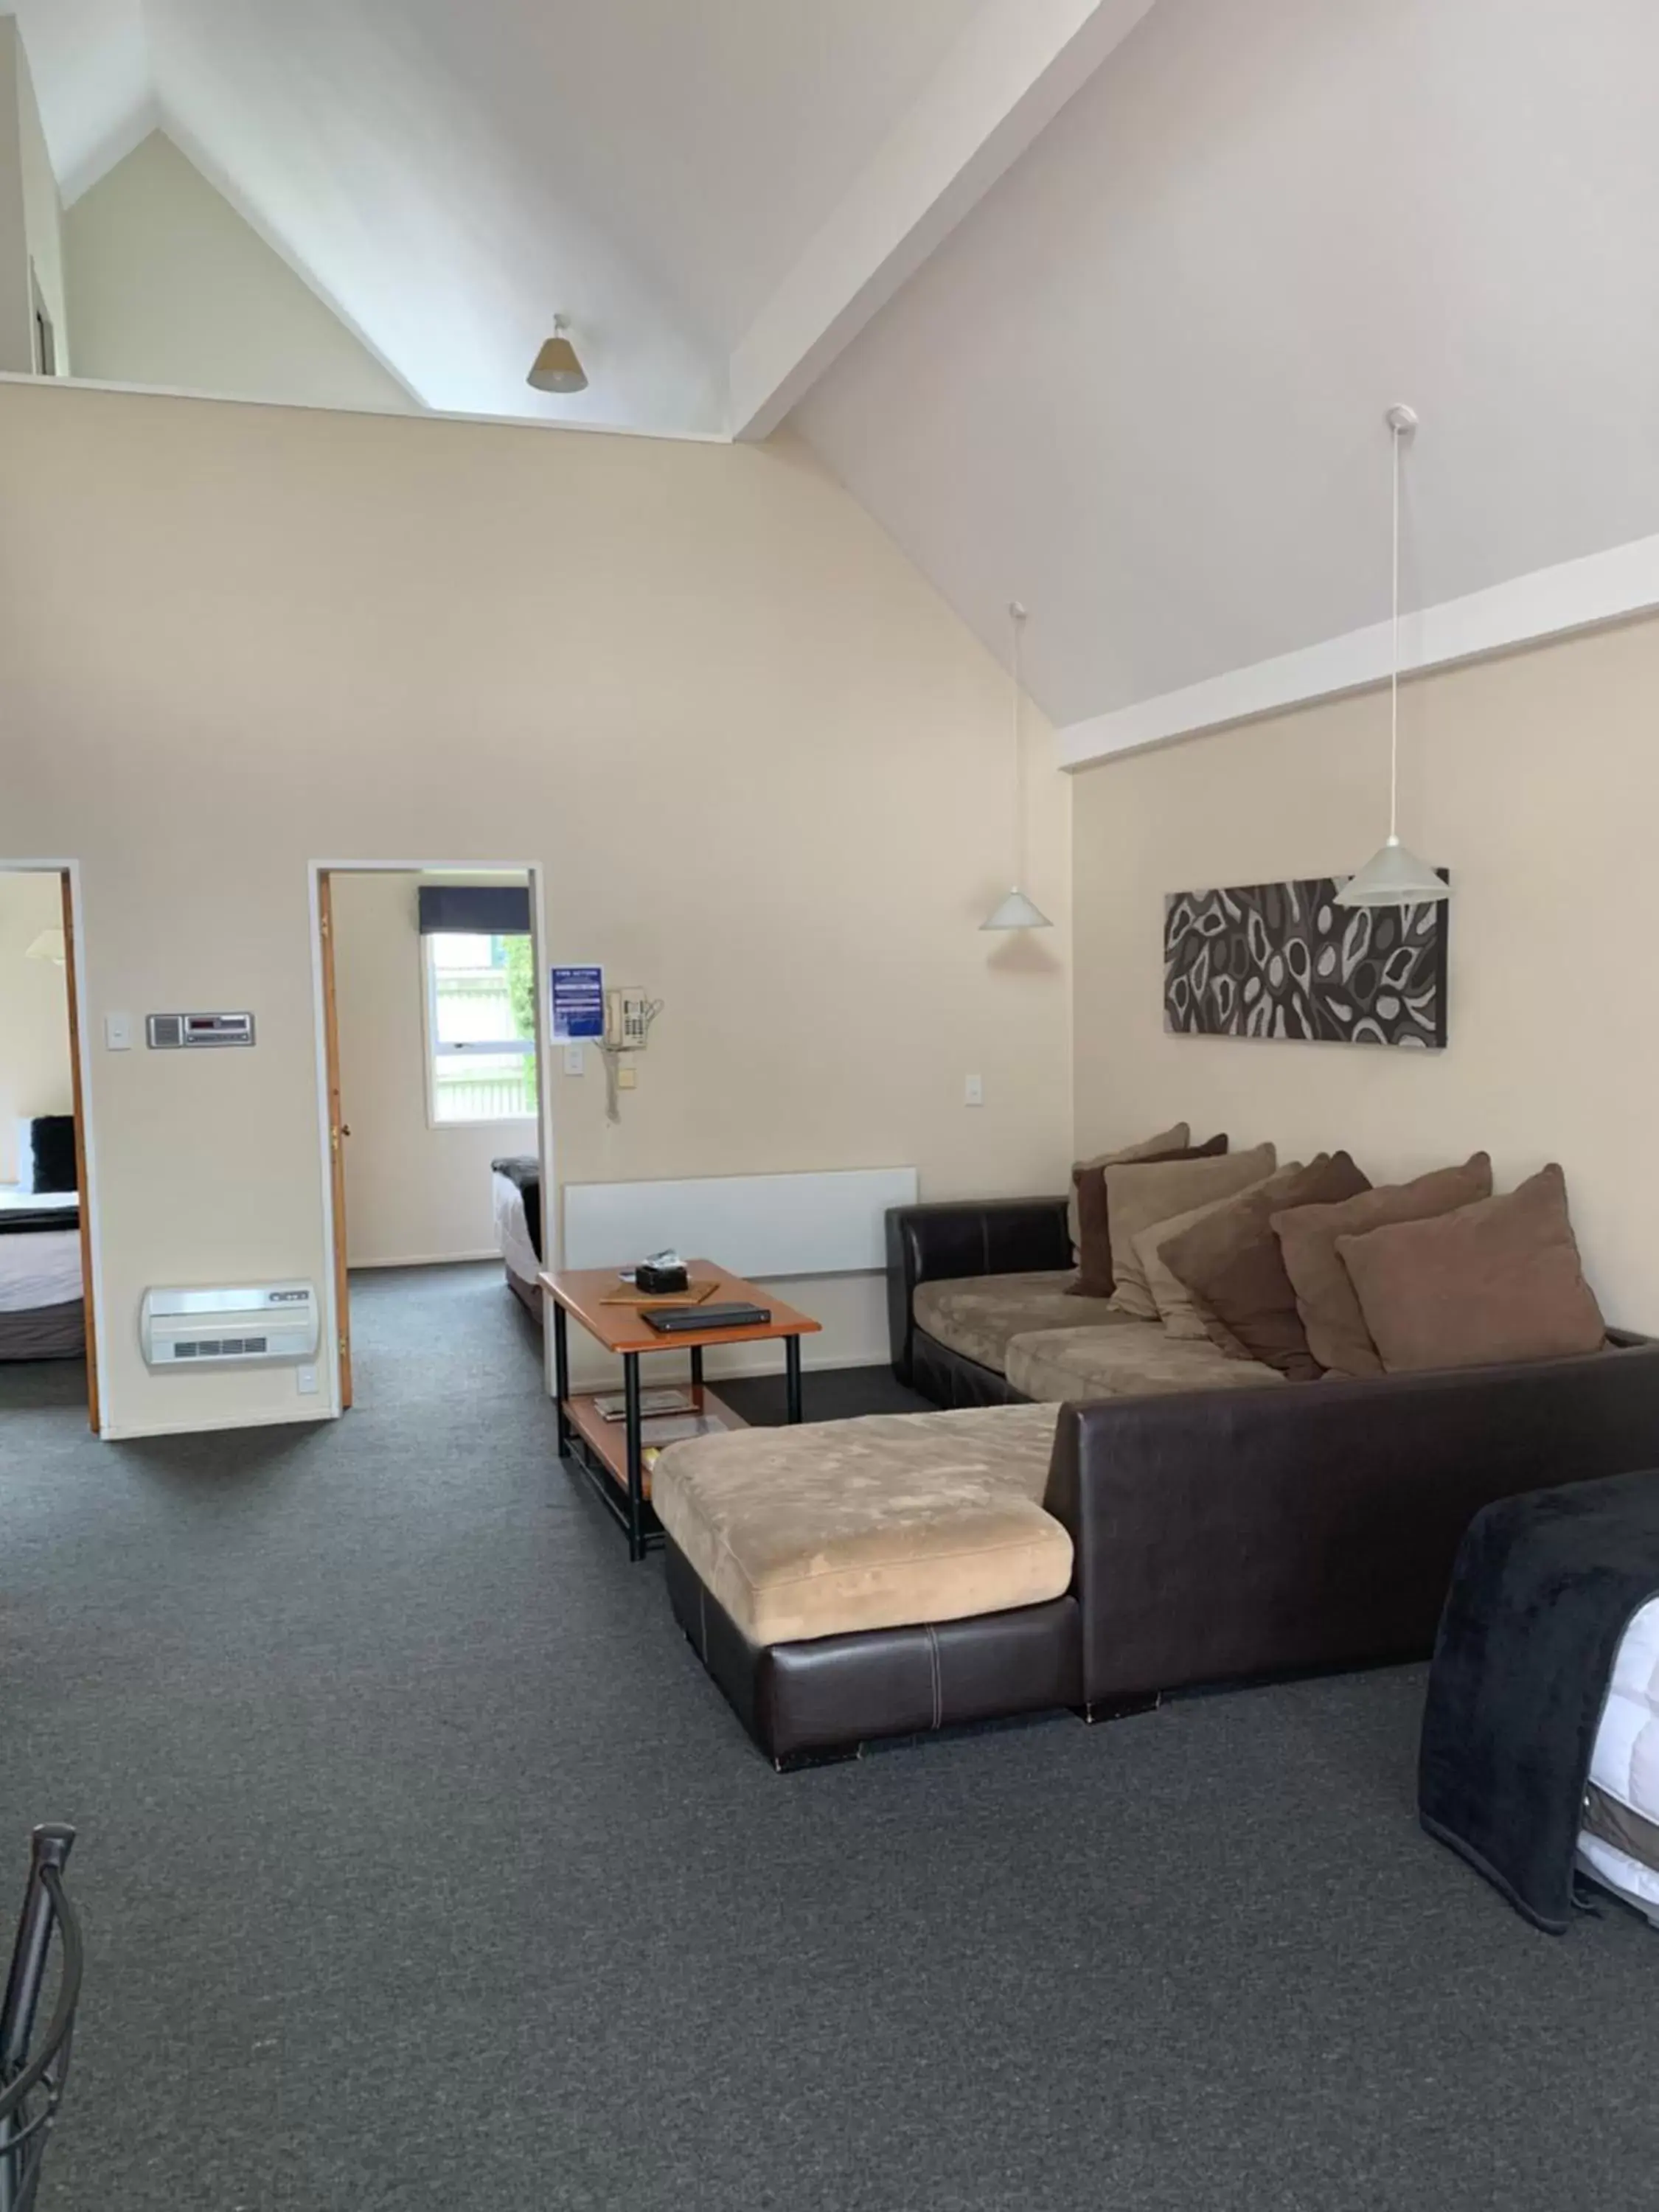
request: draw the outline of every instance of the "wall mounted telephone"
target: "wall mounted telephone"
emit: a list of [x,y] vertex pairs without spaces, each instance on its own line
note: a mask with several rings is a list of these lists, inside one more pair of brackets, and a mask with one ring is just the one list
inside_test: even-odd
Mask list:
[[645,1048],[651,1024],[660,1007],[660,1002],[653,1002],[641,992],[626,989],[611,989],[605,994],[604,1048],[611,1051],[633,1051]]
[[606,1118],[613,1123],[620,1121],[619,1091],[635,1088],[635,1074],[631,1062],[624,1063],[623,1056],[644,1050],[651,1026],[661,1009],[661,1001],[651,1000],[638,989],[622,988],[605,991],[602,1055],[606,1074]]

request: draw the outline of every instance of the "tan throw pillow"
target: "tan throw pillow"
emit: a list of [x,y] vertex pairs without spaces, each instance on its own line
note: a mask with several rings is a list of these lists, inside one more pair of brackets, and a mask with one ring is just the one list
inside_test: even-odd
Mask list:
[[[1108,1175],[1118,1172],[1115,1167],[1089,1165],[1074,1170],[1073,1200],[1081,1230],[1075,1255],[1079,1273],[1066,1294],[1093,1299],[1109,1299],[1115,1282],[1110,1242]],[[1230,1139],[1222,1133],[1200,1146],[1144,1156],[1143,1161],[1195,1159],[1226,1154]]]
[[1563,1170],[1552,1164],[1506,1195],[1483,1200],[1447,1214],[1338,1238],[1337,1251],[1349,1273],[1386,1373],[1479,1366],[1583,1354],[1601,1349],[1606,1329],[1597,1302],[1585,1281],[1569,1216]]
[[1232,1196],[1271,1176],[1276,1164],[1275,1148],[1269,1142],[1237,1154],[1163,1163],[1132,1164],[1111,1170],[1109,1179],[1109,1238],[1115,1285],[1111,1304],[1117,1310],[1146,1320],[1158,1320],[1158,1310],[1134,1249],[1134,1240],[1144,1230],[1214,1199]]
[[1391,1224],[1440,1215],[1492,1195],[1492,1182],[1490,1157],[1482,1151],[1461,1165],[1433,1171],[1405,1184],[1376,1188],[1337,1205],[1305,1206],[1273,1223],[1313,1359],[1322,1368],[1346,1376],[1376,1376],[1383,1371],[1351,1280],[1336,1252],[1336,1239]]
[[[1163,1261],[1162,1248],[1196,1224],[1218,1210],[1234,1205],[1236,1198],[1231,1195],[1210,1201],[1171,1219],[1156,1224],[1136,1237],[1135,1249],[1147,1285],[1168,1336],[1182,1341],[1209,1341],[1209,1332],[1184,1287]],[[1268,1189],[1277,1176],[1251,1188],[1256,1190]],[[1291,1171],[1280,1169],[1279,1176]]]
[[1183,1152],[1192,1144],[1190,1125],[1183,1121],[1159,1133],[1132,1145],[1073,1164],[1072,1188],[1068,1204],[1068,1224],[1074,1264],[1080,1263],[1083,1239],[1077,1191],[1077,1177],[1085,1172],[1131,1161],[1165,1157]]
[[1283,1170],[1255,1192],[1241,1194],[1164,1247],[1164,1262],[1185,1287],[1211,1338],[1229,1358],[1261,1363],[1294,1379],[1313,1379],[1320,1371],[1312,1356],[1272,1223],[1275,1216],[1308,1204],[1335,1204],[1370,1188],[1369,1182],[1346,1152],[1319,1155],[1310,1164]]

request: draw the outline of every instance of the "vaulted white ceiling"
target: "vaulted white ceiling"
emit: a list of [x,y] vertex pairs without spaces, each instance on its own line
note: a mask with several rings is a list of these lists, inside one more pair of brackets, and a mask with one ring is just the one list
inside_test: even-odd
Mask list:
[[[1027,677],[1052,718],[1074,724],[1356,629],[1387,611],[1388,404],[1409,400],[1424,420],[1407,469],[1407,604],[1432,604],[1659,530],[1659,289],[1650,280],[1659,184],[1659,9],[1650,0],[15,0],[61,180],[72,198],[160,118],[188,154],[430,405],[752,437],[789,418],[998,652],[1011,597],[1028,604]],[[523,374],[556,310],[569,314],[592,385],[574,401],[531,394]]]
[[1659,531],[1659,8],[1640,0],[1162,0],[818,383],[793,418],[814,446],[994,648],[1006,652],[1008,600],[1029,605],[1025,665],[1035,696],[1066,725],[1339,636],[1388,614],[1389,403],[1413,404],[1423,422],[1406,462],[1406,604],[1427,605]]

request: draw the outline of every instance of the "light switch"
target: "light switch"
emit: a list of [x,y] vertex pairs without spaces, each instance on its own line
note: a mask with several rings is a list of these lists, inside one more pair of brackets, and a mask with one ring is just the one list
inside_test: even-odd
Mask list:
[[296,1369],[296,1389],[299,1395],[313,1395],[317,1393],[319,1389],[319,1376],[317,1366],[306,1363]]
[[563,1050],[563,1066],[565,1075],[579,1077],[585,1075],[586,1066],[585,1048],[581,1042],[566,1042]]
[[106,1013],[104,1018],[104,1031],[106,1048],[112,1051],[131,1050],[132,1041],[131,1017],[125,1013]]
[[617,1068],[617,1085],[619,1091],[631,1091],[636,1087],[636,1070],[625,1060]]
[[964,1105],[972,1109],[983,1106],[984,1099],[982,1078],[978,1074],[969,1074],[964,1080]]

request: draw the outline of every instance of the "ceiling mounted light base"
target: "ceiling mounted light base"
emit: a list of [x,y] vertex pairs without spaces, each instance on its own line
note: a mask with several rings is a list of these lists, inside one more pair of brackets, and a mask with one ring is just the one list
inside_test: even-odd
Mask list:
[[1049,920],[1018,887],[1015,885],[980,926],[981,931],[1006,931],[1027,928],[1048,928],[1053,926]]
[[1335,903],[1343,908],[1395,908],[1445,900],[1449,896],[1449,886],[1435,870],[1392,835],[1382,848],[1336,895]]
[[556,395],[570,395],[586,390],[588,380],[573,345],[565,333],[568,327],[564,316],[555,316],[554,334],[542,345],[526,380],[531,388]]

